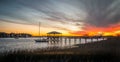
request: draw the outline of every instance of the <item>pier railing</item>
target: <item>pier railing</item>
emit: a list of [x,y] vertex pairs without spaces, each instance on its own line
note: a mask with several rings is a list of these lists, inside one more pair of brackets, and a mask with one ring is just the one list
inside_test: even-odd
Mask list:
[[[117,38],[114,36],[42,36],[39,38],[44,38],[48,40],[50,41],[48,42],[52,42],[55,43],[64,41],[67,42],[65,41],[71,42],[71,40],[73,40],[75,44],[78,40],[80,44],[82,40],[83,38],[85,42],[85,43],[89,43],[87,41],[89,38],[90,42],[94,42],[94,38],[96,42],[101,40],[98,39],[105,40],[113,38]],[[64,39],[64,40],[63,41],[63,39]]]

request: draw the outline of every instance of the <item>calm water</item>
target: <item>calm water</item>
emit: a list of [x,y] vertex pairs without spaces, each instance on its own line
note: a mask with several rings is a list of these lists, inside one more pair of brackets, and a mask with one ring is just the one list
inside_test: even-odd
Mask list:
[[[57,43],[51,43],[39,42],[35,42],[34,40],[39,38],[21,38],[17,39],[11,38],[0,38],[0,53],[12,51],[22,50],[26,50],[30,51],[33,50],[46,48],[51,47],[58,47],[63,48],[70,47],[76,44],[83,44],[85,43],[85,39],[81,39],[81,43],[80,42],[79,38],[78,40],[77,38],[76,42],[74,42],[74,39],[71,39],[70,43],[68,39],[65,43],[65,39],[63,38],[61,42]],[[90,42],[90,39],[87,39],[87,42]],[[96,41],[96,39],[93,39],[93,41]],[[103,39],[98,39],[101,40]]]

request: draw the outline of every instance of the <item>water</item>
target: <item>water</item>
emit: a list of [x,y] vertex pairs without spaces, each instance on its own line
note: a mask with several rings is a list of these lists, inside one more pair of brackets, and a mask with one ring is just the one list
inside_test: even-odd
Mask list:
[[[38,49],[42,49],[50,47],[55,47],[64,48],[71,47],[76,44],[84,44],[85,43],[85,39],[81,39],[81,43],[79,39],[78,40],[77,38],[75,43],[74,39],[70,39],[72,40],[70,42],[68,39],[65,41],[64,37],[61,42],[55,43],[51,43],[39,42],[35,42],[34,40],[39,38],[21,38],[17,39],[13,38],[0,38],[0,53],[12,51],[23,50],[28,50],[29,51]],[[87,42],[91,42],[91,40],[89,39],[87,39]],[[97,39],[93,39],[94,43],[96,40]],[[103,39],[99,39],[99,41],[101,40]]]

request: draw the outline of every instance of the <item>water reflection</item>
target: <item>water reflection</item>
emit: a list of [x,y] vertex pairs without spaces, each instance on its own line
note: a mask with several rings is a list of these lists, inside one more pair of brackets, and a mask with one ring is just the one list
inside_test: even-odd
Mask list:
[[[85,42],[85,39],[81,38],[80,40],[79,38],[75,40],[76,39],[71,38],[71,39],[62,38],[62,40],[58,42],[53,43],[55,42],[35,42],[34,40],[39,38],[21,38],[17,39],[11,38],[0,38],[0,53],[6,52],[7,50],[7,52],[12,51],[22,50],[26,50],[30,51],[38,49],[42,49],[50,47],[54,47],[65,48],[70,47],[76,44],[84,44],[86,42],[91,42],[91,40],[92,39],[87,39]],[[98,40],[97,39],[93,39],[92,41],[94,42]],[[99,41],[104,39],[98,39]]]

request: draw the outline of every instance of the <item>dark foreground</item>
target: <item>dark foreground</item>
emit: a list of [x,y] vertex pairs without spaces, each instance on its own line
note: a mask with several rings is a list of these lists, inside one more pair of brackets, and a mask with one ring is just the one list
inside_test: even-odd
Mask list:
[[30,55],[24,54],[13,54],[15,55],[11,54],[3,57],[0,57],[1,61],[0,62],[119,62],[120,61],[119,57],[110,55],[46,55],[48,54],[44,55],[32,55],[28,54]]
[[30,52],[25,51],[21,51],[10,53],[5,54],[7,53],[5,53],[0,55],[0,62],[120,62],[120,38],[112,38],[110,39],[98,42],[89,43],[85,44],[81,44],[75,45],[78,47],[66,49],[58,49],[42,50],[43,51],[39,50]]

